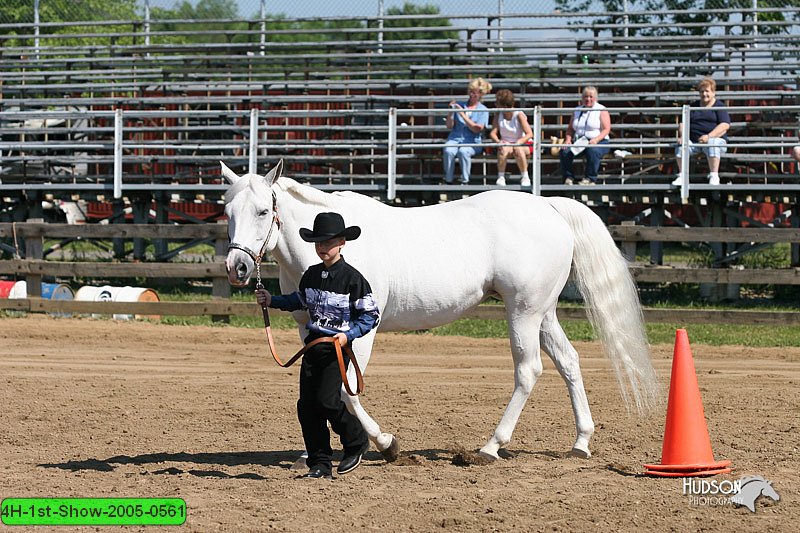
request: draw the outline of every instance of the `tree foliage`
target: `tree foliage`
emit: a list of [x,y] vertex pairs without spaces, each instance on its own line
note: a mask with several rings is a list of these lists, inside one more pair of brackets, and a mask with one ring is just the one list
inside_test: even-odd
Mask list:
[[[648,11],[648,14],[628,15],[628,36],[697,36],[708,35],[710,27],[728,22],[739,21],[743,23],[727,31],[734,33],[751,34],[755,26],[760,34],[774,34],[787,31],[784,27],[764,25],[765,22],[782,21],[786,20],[786,16],[780,12],[758,13],[758,24],[747,24],[751,16],[735,10],[748,10],[752,8],[752,0],[600,0],[605,13],[621,13],[627,8],[628,13]],[[571,13],[590,12],[597,0],[555,0],[556,5],[561,11]],[[624,31],[620,15],[608,15],[574,22],[570,25],[591,23],[610,24],[618,25],[610,32],[617,36],[622,35]],[[762,8],[775,7],[796,7],[800,5],[800,0],[783,0],[777,1],[759,0],[758,7]],[[647,24],[647,27],[639,28],[629,26],[637,24]],[[681,11],[676,14],[669,11]]]
[[[444,30],[435,31],[395,32],[388,31],[385,35],[386,40],[422,40],[445,39],[454,39],[458,37],[457,32]],[[442,27],[452,26],[448,18],[429,18],[389,20],[385,21],[384,28],[409,28]],[[409,15],[436,15],[440,13],[439,7],[431,4],[416,5],[407,1],[401,8],[395,7],[389,8],[386,14],[390,16]]]
[[[41,24],[65,22],[132,21],[138,19],[136,0],[83,0],[79,2],[71,0],[41,0],[39,7],[39,20]],[[0,22],[19,26],[0,29],[0,33],[7,35],[23,35],[30,36],[33,32],[31,26],[34,22],[34,2],[30,0],[1,0],[0,5]],[[51,27],[45,25],[40,28],[40,34],[44,40],[48,34],[97,34],[129,31],[130,25],[124,31],[117,25],[108,25],[86,24],[88,25]],[[72,39],[70,43],[87,44],[109,41],[105,38],[77,37]],[[31,38],[6,40],[3,44],[10,47],[32,45]],[[116,41],[123,42],[125,38]]]
[[[176,0],[172,8],[153,6],[150,10],[151,42],[183,44],[199,43],[259,42],[260,12],[239,14],[237,0]],[[139,0],[40,0],[40,22],[127,21],[122,25],[92,25],[43,27],[41,33],[69,34],[128,33],[141,30],[142,15]],[[355,43],[375,40],[376,32],[366,32],[367,24],[357,19],[290,20],[284,14],[266,14],[267,42],[293,42],[350,41]],[[444,30],[424,30],[428,28],[452,26],[446,17],[386,20],[384,38],[388,41],[420,40],[457,38],[457,32]],[[34,18],[34,0],[0,0],[0,22],[18,24],[22,27],[0,30],[10,34],[31,35]],[[417,5],[407,2],[401,7],[388,8],[387,15],[439,15],[439,8],[434,5]],[[87,37],[70,40],[76,44],[109,44],[109,38]],[[30,38],[18,41],[5,40],[5,46],[31,46]],[[134,37],[114,37],[113,42],[117,44],[130,44]],[[392,32],[390,28],[415,28],[419,31]],[[200,27],[196,21],[216,21]],[[373,30],[377,25],[374,20],[371,24]],[[338,31],[344,29],[354,30],[350,32]]]
[[[93,21],[114,20],[136,20],[137,0],[41,0],[39,7],[40,23],[55,22]],[[34,20],[34,0],[1,0],[0,5],[0,22],[15,24],[32,24]]]
[[183,21],[210,20],[223,20],[240,18],[235,0],[201,0],[195,5],[188,1],[184,0],[171,9],[161,8],[152,8],[150,14],[151,20],[158,21],[151,25],[152,32],[186,32],[179,36],[159,37],[157,42],[186,43],[205,43],[228,42],[234,40],[236,35],[247,27],[246,23],[237,22],[216,23],[204,29],[214,31],[214,33],[199,31],[197,23],[193,22],[179,22]]

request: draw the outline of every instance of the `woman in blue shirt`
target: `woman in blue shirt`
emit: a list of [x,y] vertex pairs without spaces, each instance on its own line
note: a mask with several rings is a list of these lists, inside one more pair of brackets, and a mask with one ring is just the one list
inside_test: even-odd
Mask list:
[[488,108],[481,103],[482,98],[491,91],[492,86],[482,78],[478,78],[471,81],[468,86],[469,101],[463,102],[451,101],[449,105],[454,111],[447,114],[446,119],[447,126],[451,131],[443,151],[445,182],[451,185],[454,181],[455,158],[458,158],[461,168],[461,176],[460,183],[465,184],[469,183],[472,157],[480,154],[483,149],[479,146],[463,146],[473,144],[480,144],[482,140],[482,133],[489,123],[489,115]]

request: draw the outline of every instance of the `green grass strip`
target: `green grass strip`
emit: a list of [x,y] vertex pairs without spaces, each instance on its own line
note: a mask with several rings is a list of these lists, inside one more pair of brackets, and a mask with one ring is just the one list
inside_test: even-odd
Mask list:
[[[674,344],[676,328],[686,328],[692,342],[717,346],[726,345],[735,345],[753,347],[800,347],[800,327],[794,326],[716,324],[672,324],[650,323],[645,325],[650,344]],[[429,333],[439,336],[463,336],[477,338],[507,338],[508,334],[507,322],[502,320],[460,319],[450,324],[424,331],[409,332],[409,334]],[[596,341],[599,340],[588,321],[576,320],[562,320],[561,324],[569,339],[573,341]],[[161,322],[167,324],[194,325],[223,325],[211,321],[210,317],[163,317]],[[230,327],[263,327],[263,320],[259,317],[236,317],[231,317]],[[291,317],[285,315],[271,317],[272,327],[276,329],[295,329],[296,325]]]

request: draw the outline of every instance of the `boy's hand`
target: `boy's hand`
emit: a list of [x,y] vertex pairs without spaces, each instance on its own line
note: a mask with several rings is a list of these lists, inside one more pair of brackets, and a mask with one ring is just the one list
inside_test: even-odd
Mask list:
[[259,289],[255,291],[256,297],[257,302],[263,307],[268,307],[271,302],[271,294],[265,289]]
[[333,337],[337,339],[342,347],[346,346],[348,342],[348,340],[347,336],[343,333],[338,333]]

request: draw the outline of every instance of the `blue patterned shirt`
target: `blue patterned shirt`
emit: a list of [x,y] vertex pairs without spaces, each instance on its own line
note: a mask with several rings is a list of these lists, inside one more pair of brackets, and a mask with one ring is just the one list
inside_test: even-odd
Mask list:
[[309,267],[300,280],[299,290],[290,294],[272,297],[270,307],[288,311],[307,309],[311,318],[306,326],[310,333],[308,341],[321,336],[330,336],[343,332],[347,337],[349,342],[364,335],[377,326],[380,314],[369,284],[360,272],[342,258],[328,268],[322,263]]

